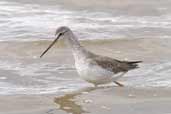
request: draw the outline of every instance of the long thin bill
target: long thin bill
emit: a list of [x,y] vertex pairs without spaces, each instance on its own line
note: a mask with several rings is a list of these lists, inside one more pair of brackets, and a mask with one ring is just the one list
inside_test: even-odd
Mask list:
[[60,33],[57,37],[49,46],[41,55],[40,58],[43,57],[44,54],[56,43],[59,38],[60,38],[61,34]]

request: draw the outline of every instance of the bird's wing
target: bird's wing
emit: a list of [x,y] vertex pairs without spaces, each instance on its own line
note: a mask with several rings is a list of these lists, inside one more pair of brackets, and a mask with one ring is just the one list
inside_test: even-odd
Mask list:
[[121,61],[107,57],[97,56],[93,58],[93,60],[95,63],[103,68],[115,73],[124,72],[126,72],[132,69],[138,68],[137,67],[137,63],[142,62],[140,61],[129,62],[127,61]]

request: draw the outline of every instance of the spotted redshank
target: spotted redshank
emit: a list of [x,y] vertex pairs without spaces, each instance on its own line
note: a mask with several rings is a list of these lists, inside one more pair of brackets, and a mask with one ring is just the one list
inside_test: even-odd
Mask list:
[[72,51],[75,61],[75,66],[77,71],[81,78],[95,85],[95,86],[108,83],[113,82],[119,86],[125,86],[119,82],[118,81],[119,77],[120,78],[126,73],[130,70],[137,68],[138,68],[138,63],[143,62],[141,61],[122,61],[118,60],[108,57],[95,54],[87,50],[82,46],[80,44],[77,38],[74,34],[68,27],[62,26],[57,29],[55,34],[56,38],[49,46],[41,55],[40,57],[41,57],[57,42],[59,38],[63,38],[67,44],[68,45],[71,47]]

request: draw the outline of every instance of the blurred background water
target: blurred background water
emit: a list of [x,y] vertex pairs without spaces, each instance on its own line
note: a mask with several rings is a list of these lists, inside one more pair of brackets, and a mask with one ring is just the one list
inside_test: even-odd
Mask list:
[[76,32],[80,39],[96,39],[119,38],[124,38],[129,36],[131,38],[146,38],[150,37],[157,38],[155,37],[166,38],[170,38],[171,32],[170,33],[171,25],[171,11],[170,4],[171,6],[171,1],[167,0],[161,1],[163,0],[120,0],[103,0],[99,1],[95,0],[91,1],[90,3],[85,0],[70,0],[72,1],[64,0],[36,0],[32,1],[26,0],[0,0],[0,32],[1,36],[0,40],[34,40],[47,39],[52,38],[54,34],[54,30],[58,27],[62,25],[69,26],[72,30]]

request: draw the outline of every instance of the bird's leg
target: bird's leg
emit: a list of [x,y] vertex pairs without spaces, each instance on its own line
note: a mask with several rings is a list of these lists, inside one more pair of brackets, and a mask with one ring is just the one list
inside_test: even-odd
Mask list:
[[126,72],[123,72],[123,73],[116,75],[118,76],[113,77],[113,82],[118,85],[118,86],[123,87],[124,85],[117,81],[115,80],[117,80],[123,76]]
[[124,87],[124,85],[119,82],[115,81],[113,81],[114,83],[121,87]]

